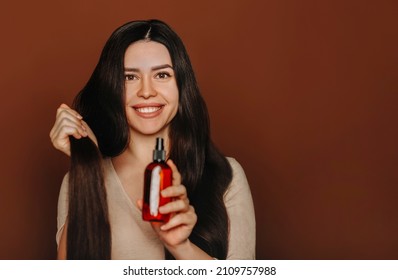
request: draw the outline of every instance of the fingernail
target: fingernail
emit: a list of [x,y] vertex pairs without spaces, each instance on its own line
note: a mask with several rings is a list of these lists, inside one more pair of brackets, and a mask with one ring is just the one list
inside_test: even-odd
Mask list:
[[80,115],[77,115],[77,118],[82,119],[84,118]]
[[160,193],[162,197],[167,197],[167,190],[162,190]]

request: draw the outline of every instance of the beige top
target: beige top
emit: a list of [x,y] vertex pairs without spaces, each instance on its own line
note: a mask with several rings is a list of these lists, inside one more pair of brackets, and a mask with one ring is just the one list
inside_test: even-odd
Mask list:
[[[112,259],[164,259],[164,247],[149,223],[142,220],[141,212],[131,200],[125,191],[122,185],[110,159],[106,159],[104,164],[105,176],[105,182],[109,211],[109,216],[111,227],[112,248],[111,255]],[[228,158],[233,171],[233,179],[224,196],[224,198],[230,222],[229,241],[229,246],[227,259],[255,259],[255,216],[252,198],[249,186],[244,171],[238,162],[232,158]],[[67,216],[68,208],[68,173],[62,183],[58,203],[57,229],[56,240],[58,245]]]

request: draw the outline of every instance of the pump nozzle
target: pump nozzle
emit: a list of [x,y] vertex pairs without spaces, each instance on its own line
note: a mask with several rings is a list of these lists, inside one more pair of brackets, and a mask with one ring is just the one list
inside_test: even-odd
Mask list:
[[161,161],[165,161],[166,155],[164,148],[163,140],[164,139],[159,137],[157,138],[156,139],[156,143],[155,148],[153,152],[153,160],[158,162]]
[[155,149],[161,151],[159,150],[164,150],[163,140],[164,139],[159,137],[157,138],[156,139],[156,144]]

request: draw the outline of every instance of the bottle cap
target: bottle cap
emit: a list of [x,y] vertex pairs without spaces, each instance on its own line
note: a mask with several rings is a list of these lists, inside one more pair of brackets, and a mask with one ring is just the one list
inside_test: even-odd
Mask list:
[[153,151],[153,161],[157,161],[157,162],[161,161],[165,161],[166,155],[166,153],[164,149],[163,138],[158,137],[157,139],[156,137],[156,145],[154,150]]

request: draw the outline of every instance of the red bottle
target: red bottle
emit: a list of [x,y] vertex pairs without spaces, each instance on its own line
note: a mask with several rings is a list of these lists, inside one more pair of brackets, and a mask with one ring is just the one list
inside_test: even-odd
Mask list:
[[144,185],[144,201],[142,214],[143,220],[148,221],[167,222],[170,218],[170,214],[160,214],[158,210],[159,207],[166,204],[171,201],[171,198],[165,198],[160,195],[160,192],[164,189],[168,187],[172,184],[172,172],[171,168],[167,165],[165,161],[166,153],[164,149],[163,142],[163,138],[156,138],[156,144],[155,149],[153,152],[153,162],[149,164],[146,168],[145,172]]

